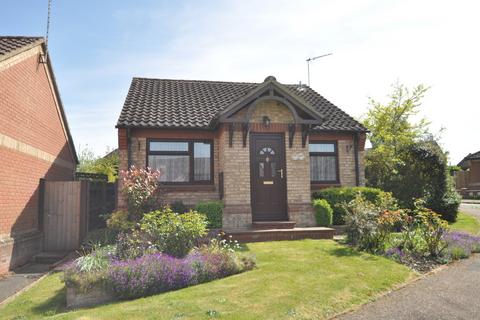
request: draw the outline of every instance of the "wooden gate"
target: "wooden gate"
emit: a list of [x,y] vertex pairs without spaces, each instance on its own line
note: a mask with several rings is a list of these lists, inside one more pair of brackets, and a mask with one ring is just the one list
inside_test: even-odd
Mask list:
[[66,251],[78,248],[87,231],[88,221],[88,181],[45,181],[44,188],[44,219],[43,223],[44,237],[44,251]]

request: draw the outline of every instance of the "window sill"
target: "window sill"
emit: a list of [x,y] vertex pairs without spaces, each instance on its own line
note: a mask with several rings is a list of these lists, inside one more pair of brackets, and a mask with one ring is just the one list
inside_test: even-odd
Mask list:
[[319,190],[331,187],[341,187],[341,184],[338,182],[329,182],[321,183],[317,182],[315,183],[311,183],[311,190]]
[[200,191],[198,192],[207,191],[215,191],[215,185],[211,184],[201,185],[203,184],[186,184],[182,185],[166,184],[161,184],[160,189],[167,192],[180,191],[187,191],[191,192]]

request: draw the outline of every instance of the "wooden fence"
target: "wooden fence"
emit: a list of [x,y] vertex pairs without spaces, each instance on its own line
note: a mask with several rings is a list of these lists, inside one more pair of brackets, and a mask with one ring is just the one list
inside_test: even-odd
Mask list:
[[116,184],[108,183],[100,181],[42,181],[40,185],[40,194],[43,200],[41,213],[39,219],[40,225],[43,226],[44,236],[44,251],[67,251],[77,249],[85,237],[88,231],[105,226],[105,221],[99,216],[113,211],[115,207],[116,191]]
[[45,181],[44,186],[44,208],[43,212],[44,242],[44,251],[68,251],[79,247],[81,239],[85,237],[87,230],[87,222],[88,218],[87,214],[88,206],[87,190],[88,186],[87,182],[81,181]]
[[88,183],[89,207],[89,215],[88,213],[89,221],[88,226],[90,230],[106,227],[105,220],[103,215],[113,212],[116,207],[116,197],[117,183],[108,183],[100,181],[91,181]]
[[467,171],[457,171],[454,176],[455,180],[456,189],[458,190],[462,190],[463,189],[468,188],[469,182],[469,172]]

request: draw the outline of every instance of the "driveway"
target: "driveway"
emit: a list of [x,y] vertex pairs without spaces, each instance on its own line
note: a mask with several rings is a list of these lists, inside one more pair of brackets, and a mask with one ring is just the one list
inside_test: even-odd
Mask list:
[[480,218],[480,201],[477,203],[473,203],[473,200],[472,203],[468,203],[462,202],[460,206],[460,211],[463,212],[476,216],[479,220]]
[[337,318],[342,320],[353,319],[473,319],[480,319],[480,253],[471,258],[458,262],[437,273],[430,275],[384,297],[380,298],[376,301],[365,306],[356,311]]

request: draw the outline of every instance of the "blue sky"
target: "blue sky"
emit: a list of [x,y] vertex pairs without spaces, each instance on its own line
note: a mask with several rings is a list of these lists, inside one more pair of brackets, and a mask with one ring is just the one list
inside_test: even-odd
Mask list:
[[[334,54],[312,63],[312,87],[358,119],[367,109],[369,96],[383,100],[396,80],[411,86],[420,83],[432,86],[424,102],[422,114],[431,120],[433,131],[445,126],[442,141],[444,147],[451,152],[452,162],[458,162],[466,153],[480,150],[479,128],[480,108],[477,100],[480,47],[478,36],[480,25],[476,15],[480,11],[475,1],[340,1],[327,0],[317,1],[249,1],[99,1],[85,0],[81,1],[53,0],[52,19],[49,45],[54,68],[76,146],[88,144],[97,154],[103,154],[107,146],[116,147],[116,131],[114,127],[133,76],[261,82],[270,73],[283,83],[307,82],[305,58],[329,52]],[[0,13],[0,33],[7,35],[45,35],[47,0],[17,0],[3,3]]]

